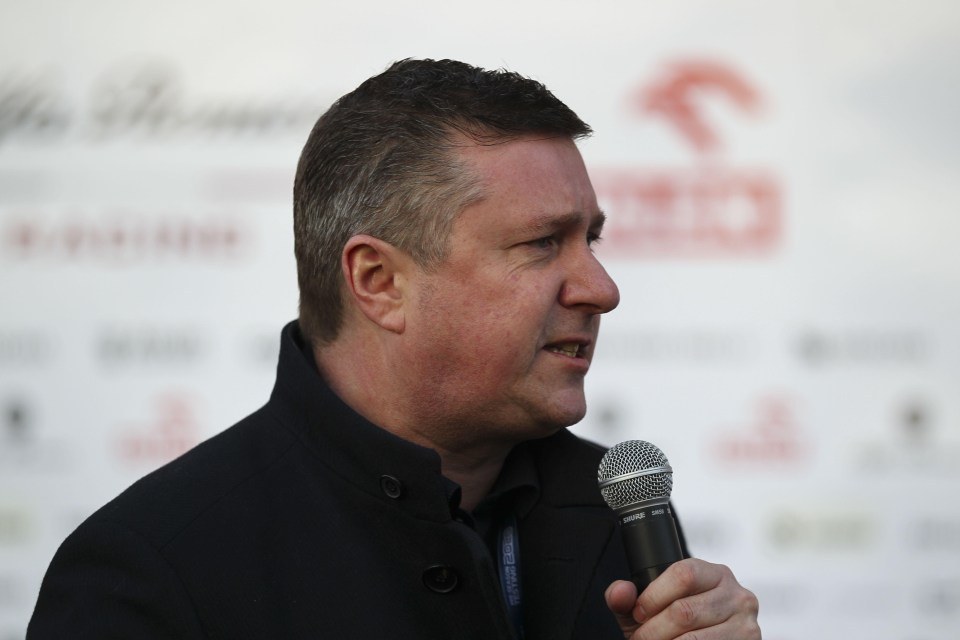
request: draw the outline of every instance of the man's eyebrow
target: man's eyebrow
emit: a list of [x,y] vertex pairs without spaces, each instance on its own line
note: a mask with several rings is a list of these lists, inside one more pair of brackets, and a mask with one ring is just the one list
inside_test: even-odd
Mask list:
[[593,231],[599,231],[604,225],[607,218],[603,211],[598,210],[590,214],[578,211],[557,215],[546,215],[533,219],[523,226],[528,232],[541,233],[554,232],[582,224],[585,218],[589,218],[589,229]]

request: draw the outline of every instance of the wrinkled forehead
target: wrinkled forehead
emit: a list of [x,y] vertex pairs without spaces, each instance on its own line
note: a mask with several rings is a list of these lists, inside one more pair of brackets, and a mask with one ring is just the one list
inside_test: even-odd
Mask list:
[[506,138],[479,142],[462,137],[455,141],[450,148],[450,154],[478,179],[485,189],[495,189],[503,185],[526,186],[529,190],[548,186],[553,190],[558,186],[555,179],[559,176],[576,181],[575,187],[582,188],[590,184],[582,158],[575,142],[570,137],[525,135],[520,137]]

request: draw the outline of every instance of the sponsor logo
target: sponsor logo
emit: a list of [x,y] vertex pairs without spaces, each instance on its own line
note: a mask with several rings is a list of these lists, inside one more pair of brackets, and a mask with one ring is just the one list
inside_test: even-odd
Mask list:
[[721,153],[729,144],[706,114],[712,102],[719,101],[733,106],[740,115],[753,119],[762,111],[762,94],[739,71],[716,61],[692,60],[669,64],[662,69],[662,75],[642,86],[632,99],[631,104],[638,115],[665,123],[692,154],[694,161],[691,166],[681,168],[651,167],[640,169],[601,169],[590,172],[601,206],[612,213],[609,222],[604,228],[603,254],[655,257],[718,257],[767,255],[778,247],[783,229],[783,202],[782,189],[774,171],[764,167],[731,166],[724,161]]
[[46,363],[50,358],[53,351],[53,347],[49,338],[46,334],[29,330],[0,331],[0,367],[20,367]]
[[831,584],[825,588],[821,594],[824,610],[831,618],[850,617],[862,619],[866,616],[877,618],[883,617],[902,603],[903,595],[899,585],[884,582],[880,580],[875,580],[868,582]]
[[[0,609],[19,610],[28,604],[28,596],[22,584],[12,575],[5,575],[0,572]],[[23,633],[21,629],[19,636],[12,632],[0,636],[4,638],[23,640]]]
[[924,615],[957,617],[960,612],[960,581],[954,580],[928,580],[918,586],[915,592],[917,609]]
[[699,153],[704,154],[717,151],[723,146],[723,141],[716,128],[708,122],[705,113],[705,100],[709,98],[718,99],[734,107],[743,115],[757,116],[762,106],[762,99],[758,91],[739,73],[730,67],[713,60],[690,60],[667,64],[660,77],[640,89],[633,99],[635,107],[641,112],[655,115],[671,125],[680,136]]
[[772,546],[781,552],[803,552],[807,551],[840,552],[862,551],[873,545],[876,539],[876,523],[869,514],[852,512],[834,513],[824,511],[816,512],[804,512],[790,511],[771,514],[767,530],[767,538]]
[[733,521],[721,518],[707,518],[694,516],[684,516],[681,524],[688,546],[695,555],[701,555],[705,557],[709,554],[719,553],[729,549],[737,538],[732,529],[735,525]]
[[22,508],[8,505],[0,505],[0,546],[8,546],[21,545],[30,540],[33,534],[33,524],[29,513]]
[[64,99],[62,88],[62,78],[50,71],[32,74],[8,73],[0,78],[0,144],[12,139],[28,139],[32,141],[46,141],[60,137],[68,130],[71,123],[71,115]]
[[2,404],[2,420],[3,440],[6,445],[23,445],[31,439],[31,431],[32,419],[30,406],[24,400],[17,398],[12,398]]
[[102,331],[96,341],[95,348],[99,361],[109,367],[147,365],[187,364],[197,361],[202,354],[200,335],[193,329],[153,328],[144,327],[120,329],[113,328]]
[[719,462],[728,464],[757,463],[794,471],[790,466],[782,463],[797,463],[805,460],[811,455],[813,446],[811,441],[797,424],[791,402],[783,397],[772,396],[760,400],[753,418],[743,427],[725,430],[713,441],[710,452],[712,458]]
[[764,615],[794,615],[804,613],[809,610],[813,597],[808,585],[796,582],[783,583],[779,582],[759,582],[750,586],[762,603]]
[[813,366],[821,366],[851,364],[876,366],[881,365],[918,364],[926,359],[928,352],[925,335],[918,331],[874,331],[866,330],[835,333],[816,330],[809,330],[799,335],[795,340],[795,353],[803,363]]
[[947,440],[936,429],[935,412],[931,403],[924,398],[915,398],[905,402],[895,410],[889,437],[884,441],[863,442],[854,451],[854,463],[858,470],[868,474],[903,474],[913,477],[921,475],[955,477],[960,476],[960,442]]
[[256,94],[223,96],[193,95],[188,92],[186,78],[175,65],[159,59],[122,61],[107,69],[80,95],[68,94],[62,73],[52,69],[39,72],[9,72],[0,78],[0,145],[14,143],[34,145],[75,138],[88,142],[104,142],[127,138],[158,140],[177,140],[194,143],[198,140],[212,141],[242,137],[246,139],[272,139],[289,133],[299,137],[312,126],[326,100],[298,93],[275,95]]
[[919,518],[907,528],[907,540],[912,547],[924,552],[935,553],[956,552],[960,551],[960,519],[931,516]]
[[650,170],[636,171],[616,170],[591,172],[600,205],[612,214],[604,228],[603,254],[613,256],[626,252],[647,257],[693,257],[765,256],[778,245],[782,229],[782,198],[777,181],[767,172],[697,168],[684,171]]
[[604,397],[598,397],[590,400],[591,407],[583,421],[579,423],[578,428],[589,430],[596,434],[594,438],[601,442],[611,443],[623,439],[624,435],[628,435],[633,424],[629,413],[623,405],[622,398],[609,395]]
[[254,241],[254,235],[235,215],[215,214],[202,216],[120,211],[93,215],[84,211],[71,211],[59,216],[46,216],[38,212],[22,212],[7,216],[0,231],[0,258],[20,262],[40,260],[77,261],[102,261],[112,264],[134,264],[167,260],[218,260],[235,261],[246,256]]
[[742,362],[751,358],[754,343],[744,332],[705,329],[698,331],[659,331],[655,330],[623,332],[611,331],[604,333],[598,355],[609,360],[623,360],[639,364],[648,363],[660,365],[666,362],[675,363],[704,364]]
[[35,403],[28,401],[26,397],[16,395],[0,398],[0,477],[6,472],[19,475],[26,471],[34,471],[46,473],[63,473],[69,471],[71,458],[65,449],[56,442],[43,439],[38,437],[36,426],[37,422]]
[[277,329],[272,329],[251,334],[244,340],[242,352],[243,351],[248,361],[258,368],[263,368],[271,370],[276,366],[278,360],[280,344],[279,335]]
[[195,415],[194,400],[188,396],[176,393],[170,393],[159,396],[155,401],[152,414],[143,421],[122,425],[115,442],[115,450],[118,457],[128,463],[153,466],[165,463],[184,453],[200,442],[201,430]]

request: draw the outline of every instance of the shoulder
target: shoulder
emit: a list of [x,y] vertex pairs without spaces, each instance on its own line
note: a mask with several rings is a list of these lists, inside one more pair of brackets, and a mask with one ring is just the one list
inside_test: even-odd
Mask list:
[[[58,548],[43,581],[28,632],[28,638],[89,637],[139,637],[202,638],[200,618],[194,600],[198,592],[188,589],[183,579],[183,552],[170,551],[180,537],[192,537],[194,528],[212,530],[211,523],[217,522],[213,540],[228,539],[221,532],[240,529],[238,520],[224,519],[219,507],[233,498],[253,504],[251,488],[269,481],[270,470],[282,465],[295,440],[289,431],[259,411],[138,481],[83,522]],[[216,553],[215,546],[205,545],[205,553]]]
[[157,548],[164,545],[230,495],[250,491],[253,486],[269,481],[270,470],[279,465],[295,446],[296,438],[262,409],[214,436],[178,458],[140,479],[92,515],[80,528],[112,525],[130,530]]

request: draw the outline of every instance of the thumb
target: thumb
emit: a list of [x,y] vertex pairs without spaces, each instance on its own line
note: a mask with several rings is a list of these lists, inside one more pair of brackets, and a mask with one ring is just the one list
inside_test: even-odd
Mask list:
[[606,590],[604,595],[607,606],[615,616],[625,638],[629,637],[640,625],[634,614],[637,603],[638,594],[636,587],[631,581],[617,580],[610,584]]

